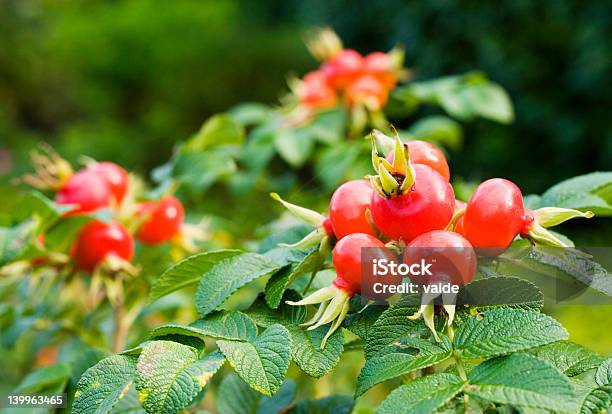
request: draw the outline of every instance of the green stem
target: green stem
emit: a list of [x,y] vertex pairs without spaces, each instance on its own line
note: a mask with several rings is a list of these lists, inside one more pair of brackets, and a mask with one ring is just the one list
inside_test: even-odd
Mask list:
[[306,286],[303,291],[302,296],[306,295],[312,284],[317,273],[318,273],[318,269],[315,269],[312,273],[308,282]]

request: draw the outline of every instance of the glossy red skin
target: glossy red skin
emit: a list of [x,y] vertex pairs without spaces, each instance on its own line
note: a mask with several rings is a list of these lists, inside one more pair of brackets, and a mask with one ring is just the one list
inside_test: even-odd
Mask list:
[[370,207],[373,190],[369,182],[365,180],[353,180],[345,183],[336,189],[330,201],[329,214],[334,233],[337,239],[341,239],[346,236],[353,233],[365,233],[376,237],[376,233],[366,215],[367,211]]
[[513,182],[495,177],[480,184],[468,202],[463,220],[465,236],[476,249],[493,249],[491,254],[496,254],[497,249],[506,249],[525,226],[526,214],[523,203],[523,198],[520,190]]
[[[368,255],[378,258],[394,259],[393,255],[380,240],[368,234],[358,233],[353,233],[341,239],[335,246],[332,253],[332,261],[336,270],[337,276],[333,283],[338,288],[344,291],[350,296],[362,292],[362,284],[367,287],[371,286],[376,281],[380,281],[379,276],[375,276],[366,271],[365,275],[362,271],[362,248],[376,248],[374,252],[370,251]],[[401,276],[392,278],[387,276],[384,282],[389,283],[393,282],[397,284],[401,282]],[[372,264],[365,264],[365,269],[370,269]]]
[[397,84],[397,75],[394,73],[391,60],[388,55],[382,52],[374,52],[365,56],[364,61],[364,71],[369,74],[373,75],[379,79],[384,84],[386,88],[391,89]]
[[[447,160],[443,152],[437,147],[429,142],[417,140],[407,142],[407,144],[410,157],[410,162],[414,164],[421,164],[428,165],[439,173],[448,181],[450,181],[450,172]],[[392,151],[385,157],[389,162],[393,164],[394,156],[394,152]]]
[[327,77],[320,71],[316,71],[306,74],[300,88],[299,97],[300,101],[303,105],[318,108],[327,108],[335,106],[338,99],[335,90],[327,83]]
[[324,231],[327,236],[331,238],[336,239],[336,237],[331,220],[329,217],[323,221],[322,226]]
[[166,196],[160,200],[157,204],[150,202],[144,202],[141,206],[140,214],[147,217],[145,221],[141,226],[137,234],[137,239],[145,244],[151,245],[155,245],[163,243],[169,240],[179,232],[184,219],[184,209],[180,201],[172,196]]
[[374,224],[383,234],[392,239],[409,242],[420,235],[435,230],[441,230],[445,228],[452,218],[455,198],[451,185],[438,173],[427,165],[417,164],[413,165],[415,173],[415,181],[410,191],[403,195],[386,199],[374,191],[371,202],[371,213]]
[[99,209],[109,207],[113,196],[111,188],[106,178],[96,171],[89,169],[84,169],[76,173],[69,178],[56,195],[55,200],[60,205],[74,204],[76,206],[68,213],[71,215],[81,213],[88,213],[93,212]]
[[373,106],[374,109],[380,109],[386,104],[388,96],[388,90],[384,85],[377,77],[370,75],[364,75],[358,77],[347,86],[345,94],[346,102],[348,106],[354,106],[361,103],[368,103]]
[[100,262],[104,260],[108,255],[113,254],[125,260],[130,261],[134,253],[134,243],[133,239],[124,226],[116,222],[105,223],[98,221],[93,221],[84,226],[73,248],[72,254],[77,268],[86,272],[92,273]]
[[472,245],[462,236],[456,233],[442,230],[436,230],[422,235],[411,241],[405,249],[403,257],[404,263],[418,263],[421,259],[425,259],[426,263],[432,263],[431,270],[433,274],[426,280],[420,276],[415,277],[415,283],[421,282],[430,283],[441,280],[446,280],[458,286],[462,286],[470,282],[476,273],[477,265],[477,257]]
[[111,162],[100,162],[88,168],[97,172],[105,177],[117,202],[121,202],[127,191],[129,179],[128,174],[123,168],[116,164]]
[[337,89],[343,89],[349,85],[364,69],[364,59],[357,51],[350,49],[344,49],[334,56],[321,67],[321,71],[325,74],[327,80],[330,86]]
[[462,217],[461,216],[455,225],[454,232],[461,235],[461,236],[466,237],[465,233],[464,222],[464,218]]

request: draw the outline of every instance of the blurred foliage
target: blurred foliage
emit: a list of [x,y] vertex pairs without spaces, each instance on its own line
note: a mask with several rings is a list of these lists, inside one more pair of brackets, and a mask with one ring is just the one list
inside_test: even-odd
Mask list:
[[480,68],[509,91],[516,106],[516,123],[512,128],[483,121],[472,122],[467,129],[465,151],[451,154],[451,168],[468,181],[494,176],[506,176],[520,183],[525,192],[540,192],[560,179],[608,167],[612,164],[612,131],[608,114],[612,92],[610,73],[612,63],[610,9],[604,0],[576,1],[515,1],[502,4],[459,0],[408,3],[395,0],[381,2],[309,1],[263,2],[178,0],[161,4],[152,0],[69,0],[6,0],[0,3],[0,143],[15,151],[13,164],[20,168],[25,152],[39,139],[49,140],[73,160],[78,154],[115,160],[133,169],[148,170],[165,161],[173,143],[195,131],[209,115],[242,101],[276,102],[288,72],[301,74],[315,66],[302,43],[305,28],[315,25],[331,25],[349,46],[364,52],[389,49],[398,42],[406,47],[408,65],[414,68],[415,79],[426,79]]

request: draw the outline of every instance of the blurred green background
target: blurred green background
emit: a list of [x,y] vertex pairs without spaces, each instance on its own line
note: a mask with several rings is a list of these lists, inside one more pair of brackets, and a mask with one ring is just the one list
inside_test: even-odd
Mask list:
[[[597,170],[612,170],[612,8],[609,1],[601,0],[483,2],[475,0],[386,1],[290,0],[281,1],[213,0],[0,0],[0,184],[28,169],[27,154],[41,140],[47,141],[68,159],[75,162],[80,154],[120,163],[128,169],[145,174],[169,159],[173,145],[196,131],[207,117],[245,100],[275,104],[285,89],[288,74],[301,75],[318,66],[302,43],[309,28],[325,25],[333,27],[348,46],[363,52],[388,50],[398,43],[406,47],[406,61],[416,79],[426,79],[480,69],[508,90],[516,107],[516,122],[506,126],[479,119],[466,125],[464,149],[449,153],[452,172],[470,182],[501,175],[518,183],[525,193],[539,193],[562,179]],[[612,307],[566,307],[547,310],[566,323],[574,340],[605,354],[612,354],[612,336],[601,332],[601,327],[609,324]],[[612,220],[573,223],[562,228],[579,243],[612,243]],[[327,377],[316,393],[327,394],[332,387],[350,393],[350,380],[334,383]],[[349,376],[357,374],[359,361],[349,357],[345,362]],[[422,109],[408,124],[433,109]]]
[[610,112],[612,97],[612,14],[610,3],[604,0],[481,2],[473,0],[436,0],[425,2],[316,0],[312,1],[180,0],[1,0],[0,9],[0,170],[22,169],[25,154],[41,139],[49,141],[71,160],[83,153],[99,159],[110,159],[143,173],[167,160],[174,143],[194,132],[209,115],[248,100],[274,103],[285,88],[287,73],[303,74],[317,66],[303,44],[306,29],[326,24],[337,30],[347,45],[363,52],[389,49],[397,43],[404,45],[416,80],[480,69],[507,89],[516,105],[516,123],[508,127],[480,120],[467,125],[465,150],[450,155],[454,173],[472,180],[504,175],[519,183],[525,192],[540,192],[564,178],[612,166],[612,133]]

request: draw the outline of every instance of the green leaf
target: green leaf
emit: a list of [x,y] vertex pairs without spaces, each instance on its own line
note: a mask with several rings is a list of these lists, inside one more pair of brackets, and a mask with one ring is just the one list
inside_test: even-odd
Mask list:
[[581,345],[567,341],[559,341],[530,350],[529,353],[549,363],[567,376],[572,377],[599,366],[604,359],[599,355]]
[[68,251],[85,225],[94,219],[92,216],[78,215],[62,219],[49,228],[45,234],[45,246],[52,246],[53,251]]
[[291,350],[293,359],[302,371],[315,378],[321,377],[331,371],[337,364],[344,349],[344,335],[340,329],[330,336],[324,349],[320,349],[321,342],[329,329],[329,326],[323,326],[311,331],[306,331],[298,326],[292,325],[287,327],[291,336],[292,344]]
[[138,397],[138,395],[134,387],[130,387],[128,391],[122,399],[114,406],[112,410],[112,414],[144,414],[147,412],[143,409]]
[[207,384],[216,371],[222,366],[225,360],[222,354],[216,351],[206,355],[200,359],[196,349],[179,343],[168,341],[151,341],[144,347],[137,363],[136,389],[144,409],[149,413],[171,414],[179,412],[188,406]]
[[603,386],[612,384],[612,357],[606,360],[598,367],[595,378],[598,385]]
[[272,111],[270,107],[264,104],[253,102],[247,102],[236,105],[227,112],[233,119],[244,126],[263,123],[270,115],[271,111]]
[[58,384],[65,384],[70,376],[70,366],[66,364],[56,364],[50,366],[39,368],[28,374],[21,382],[15,390],[18,393],[36,393],[50,386]]
[[151,302],[156,300],[175,291],[196,283],[200,280],[203,275],[223,260],[240,255],[242,252],[238,250],[220,250],[196,254],[186,258],[166,270],[153,284],[150,295]]
[[79,414],[101,414],[110,412],[113,407],[123,398],[133,385],[136,372],[136,358],[124,355],[113,355],[102,360],[92,367],[86,370],[77,384],[77,389],[72,407],[72,413]]
[[465,388],[465,382],[460,378],[452,374],[440,373],[418,378],[410,382],[395,389],[382,403],[377,410],[377,414],[414,413],[432,413],[451,399]]
[[253,340],[257,335],[257,327],[254,321],[242,312],[236,311],[220,311],[209,315],[205,318],[193,322],[191,326],[211,337],[219,339],[236,340]]
[[459,123],[445,116],[429,116],[421,119],[416,122],[410,127],[409,132],[419,139],[443,145],[448,148],[457,149],[461,146],[463,139],[463,132]]
[[470,385],[466,388],[466,392],[491,401],[521,406],[557,410],[563,413],[571,409],[571,402],[574,395],[570,381],[549,364],[532,356],[524,354],[516,354],[487,361],[485,361],[469,373]]
[[556,321],[550,317],[535,311],[509,308],[496,308],[483,313],[482,317],[471,317],[459,326],[453,341],[456,352],[462,358],[477,358],[497,356],[528,349],[568,338],[568,332]]
[[346,111],[341,107],[338,108],[319,112],[311,123],[305,127],[313,138],[321,142],[331,145],[339,142],[344,139],[344,131],[346,123]]
[[276,132],[274,143],[279,154],[287,163],[294,167],[300,167],[306,163],[314,148],[314,142],[310,134],[305,130],[300,130],[285,128],[281,128]]
[[315,163],[315,175],[324,185],[325,189],[331,191],[338,187],[345,179],[349,170],[357,161],[361,152],[359,146],[351,142],[341,142],[322,150]]
[[610,411],[609,410],[612,406],[612,386],[606,385],[592,390],[586,395],[581,404],[579,412],[581,414],[603,414]]
[[544,296],[537,286],[530,282],[524,279],[513,277],[491,277],[477,280],[463,287],[460,291],[457,298],[457,305],[466,305],[475,306],[480,309],[489,307],[502,306],[507,306],[528,309],[540,309],[544,304]]
[[371,332],[364,348],[366,359],[372,358],[384,348],[409,333],[418,330],[422,326],[422,322],[408,319],[408,317],[414,314],[417,310],[417,308],[400,306],[392,306],[384,311],[374,324],[372,325]]
[[[521,244],[508,250],[497,258],[499,270],[505,273],[511,273],[521,277],[530,278],[550,277],[555,279],[554,293],[555,297],[562,299],[562,295],[566,294],[571,297],[577,293],[577,287],[573,280],[579,281],[582,286],[587,286],[612,297],[612,275],[589,255],[575,249],[545,246],[534,246]],[[566,276],[572,283],[562,280]]]
[[271,277],[265,287],[265,295],[267,303],[271,308],[276,309],[279,305],[282,297],[286,289],[298,278],[306,274],[310,274],[319,269],[325,259],[317,249],[315,249],[309,253],[298,263],[293,265],[282,271],[278,272]]
[[350,396],[337,395],[334,395],[316,400],[303,400],[296,404],[287,414],[348,414],[352,413],[355,402]]
[[257,127],[249,134],[249,138],[247,142],[243,147],[240,156],[241,161],[249,168],[253,170],[261,169],[274,157],[275,153],[274,141],[277,124],[276,122],[268,122]]
[[288,300],[296,301],[302,299],[294,290],[287,290],[282,298],[280,306],[275,310],[270,308],[267,304],[263,295],[259,296],[253,304],[244,312],[259,326],[266,328],[274,324],[289,325],[303,323],[307,314],[306,306],[294,306],[288,305],[284,302]]
[[594,212],[598,216],[612,216],[612,172],[596,172],[571,178],[555,185],[543,193],[540,199],[539,207],[550,206],[577,209],[583,211],[589,210]]
[[8,228],[4,228],[0,227],[0,267],[20,257],[28,248],[34,240],[36,233],[37,223],[33,220],[28,220],[16,226]]
[[211,187],[216,182],[231,177],[237,170],[235,159],[237,150],[225,147],[212,148],[206,151],[189,151],[185,147],[181,147],[175,154],[171,161],[171,167],[170,172],[175,181],[183,185],[184,188],[194,193],[199,194]]
[[216,407],[219,414],[279,414],[284,412],[290,406],[296,391],[296,386],[294,382],[290,380],[285,381],[277,393],[271,397],[262,395],[254,390],[238,376],[232,374],[225,377],[221,383],[216,400]]
[[277,392],[283,382],[290,361],[291,347],[291,341],[289,333],[286,328],[281,325],[272,325],[253,341],[243,342],[219,340],[217,344],[239,376],[254,389],[266,395],[271,395]]
[[489,82],[467,87],[461,91],[461,95],[468,101],[472,111],[475,115],[501,123],[507,124],[512,122],[514,118],[514,112],[510,98],[505,90],[497,84]]
[[[376,321],[387,308],[388,307],[374,303],[372,303],[359,312],[353,313],[349,313],[342,326],[355,334],[365,341],[367,341],[372,330],[373,326]],[[355,297],[357,302],[359,302],[363,299],[360,297]]]
[[220,305],[233,293],[238,289],[248,283],[258,278],[271,275],[278,271],[283,265],[264,256],[256,253],[244,253],[225,258],[203,272],[201,279],[196,292],[196,307],[201,316],[205,316],[214,310]]
[[190,151],[202,151],[214,146],[229,144],[242,144],[245,139],[245,132],[243,126],[235,120],[235,118],[227,114],[217,114],[208,119],[202,126],[199,132],[187,141],[185,148]]
[[451,356],[452,350],[437,346],[432,344],[434,350],[429,349],[414,355],[396,352],[374,357],[367,360],[359,375],[355,396],[361,395],[376,384],[386,381],[411,372],[420,369],[435,365],[447,359]]

